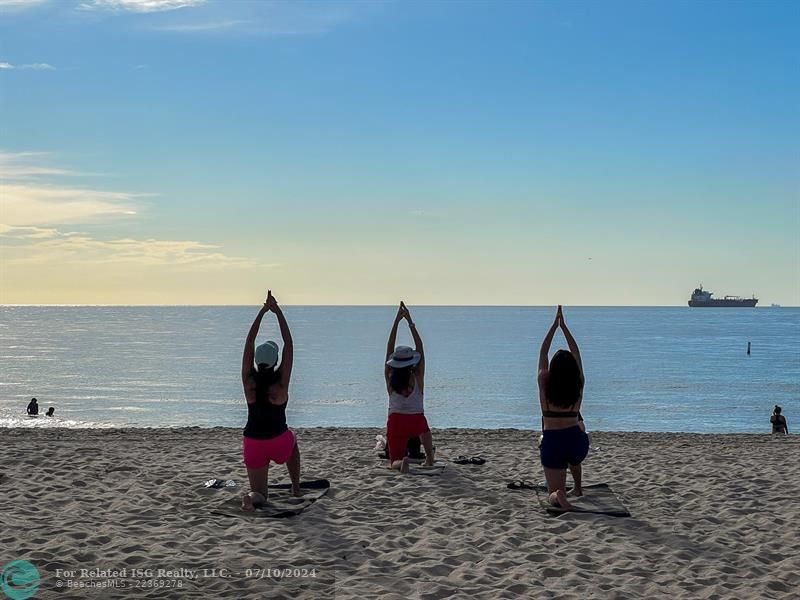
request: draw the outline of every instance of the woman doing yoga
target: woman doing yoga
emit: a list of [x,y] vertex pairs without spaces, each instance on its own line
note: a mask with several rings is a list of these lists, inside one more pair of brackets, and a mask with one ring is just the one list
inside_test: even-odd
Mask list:
[[[555,319],[544,339],[539,353],[538,380],[539,397],[542,413],[542,439],[540,447],[540,456],[547,482],[550,502],[565,509],[574,508],[567,499],[566,486],[566,469],[570,468],[575,484],[571,495],[582,496],[581,479],[581,464],[589,451],[589,439],[579,421],[584,383],[584,377],[579,349],[563,318],[562,308],[559,304]],[[558,350],[548,362],[549,351],[554,335],[560,326],[568,344],[569,350]]]

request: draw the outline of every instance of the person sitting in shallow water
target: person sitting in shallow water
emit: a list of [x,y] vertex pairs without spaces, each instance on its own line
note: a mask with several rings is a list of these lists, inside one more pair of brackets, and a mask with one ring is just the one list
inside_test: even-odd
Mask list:
[[54,416],[54,407],[49,407],[48,411],[46,412],[46,416],[50,417]]
[[[248,410],[248,419],[243,434],[243,456],[252,492],[242,496],[242,510],[250,511],[267,501],[269,463],[286,464],[292,484],[292,494],[300,497],[300,454],[294,433],[287,427],[285,411],[293,362],[293,342],[287,322],[275,298],[269,290],[267,299],[253,322],[247,337],[243,354],[242,369],[242,379]],[[253,349],[263,316],[270,310],[276,315],[284,344],[279,367],[278,362],[278,345],[270,340]]]
[[772,426],[772,434],[788,434],[788,427],[786,419],[782,414],[782,410],[780,406],[776,405],[774,408],[773,413],[770,419]]
[[[579,348],[563,319],[562,308],[559,304],[555,319],[544,339],[540,351],[538,377],[539,399],[542,412],[542,437],[540,447],[540,457],[547,482],[550,502],[565,509],[575,508],[567,500],[566,483],[566,472],[568,467],[573,477],[574,486],[569,495],[582,496],[582,469],[581,464],[588,454],[589,440],[583,424],[579,421],[583,390],[585,381]],[[558,350],[548,362],[548,356],[553,337],[560,326],[563,332],[570,350]]]
[[30,416],[38,416],[38,402],[36,398],[32,398],[27,407],[27,414]]
[[[434,451],[431,432],[424,414],[423,401],[425,366],[425,359],[422,340],[406,306],[401,302],[388,340],[384,373],[389,399],[389,413],[387,423],[387,441],[389,456],[389,468],[396,469],[403,473],[409,472],[409,461],[405,451],[410,438],[419,437],[425,449],[425,466],[434,466]],[[405,346],[395,346],[398,326],[403,319],[407,320],[415,345],[415,349]]]

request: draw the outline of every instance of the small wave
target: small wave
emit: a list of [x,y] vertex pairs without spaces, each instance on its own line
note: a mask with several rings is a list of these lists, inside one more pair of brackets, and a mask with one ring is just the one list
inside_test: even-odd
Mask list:
[[319,400],[310,404],[325,405],[332,405],[351,406],[355,406],[363,404],[363,400],[357,399],[331,399],[327,400]]
[[119,426],[110,423],[106,423],[49,417],[41,416],[37,418],[21,417],[0,417],[0,428],[24,428],[35,429],[44,428],[101,429],[113,428]]

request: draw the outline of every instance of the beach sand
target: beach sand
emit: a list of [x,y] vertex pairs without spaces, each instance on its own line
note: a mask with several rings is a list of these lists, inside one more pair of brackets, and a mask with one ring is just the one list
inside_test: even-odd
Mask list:
[[[509,491],[505,485],[513,479],[543,480],[535,445],[538,432],[510,430],[434,430],[439,459],[449,463],[440,476],[403,475],[382,469],[372,449],[377,429],[298,429],[303,479],[329,478],[331,491],[296,518],[273,519],[211,514],[247,489],[239,429],[182,429],[72,430],[0,429],[0,568],[11,560],[29,560],[42,575],[37,598],[72,597],[113,598],[474,598],[798,598],[800,573],[800,483],[795,475],[800,458],[800,437],[593,432],[593,450],[584,464],[585,484],[608,482],[633,515],[629,519],[586,514],[551,516],[542,510],[533,491]],[[213,477],[236,480],[236,489],[205,490],[202,482]],[[459,454],[484,456],[484,466],[452,464],[448,461]],[[288,569],[298,577],[259,578],[259,569]],[[271,482],[288,482],[285,466],[272,467]],[[128,587],[81,588],[67,587],[90,583]],[[132,569],[153,570],[153,576],[134,577]],[[80,569],[106,570],[92,579]],[[125,577],[109,577],[107,571],[126,569]],[[178,572],[159,576],[157,569]]]

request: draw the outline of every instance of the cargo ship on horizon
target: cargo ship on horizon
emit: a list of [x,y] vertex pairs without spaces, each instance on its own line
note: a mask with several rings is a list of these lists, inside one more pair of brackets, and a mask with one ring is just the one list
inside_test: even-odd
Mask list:
[[751,308],[756,306],[758,299],[753,296],[750,300],[736,296],[726,296],[722,299],[716,299],[712,298],[713,292],[705,291],[702,286],[695,289],[688,303],[688,307],[746,307]]

